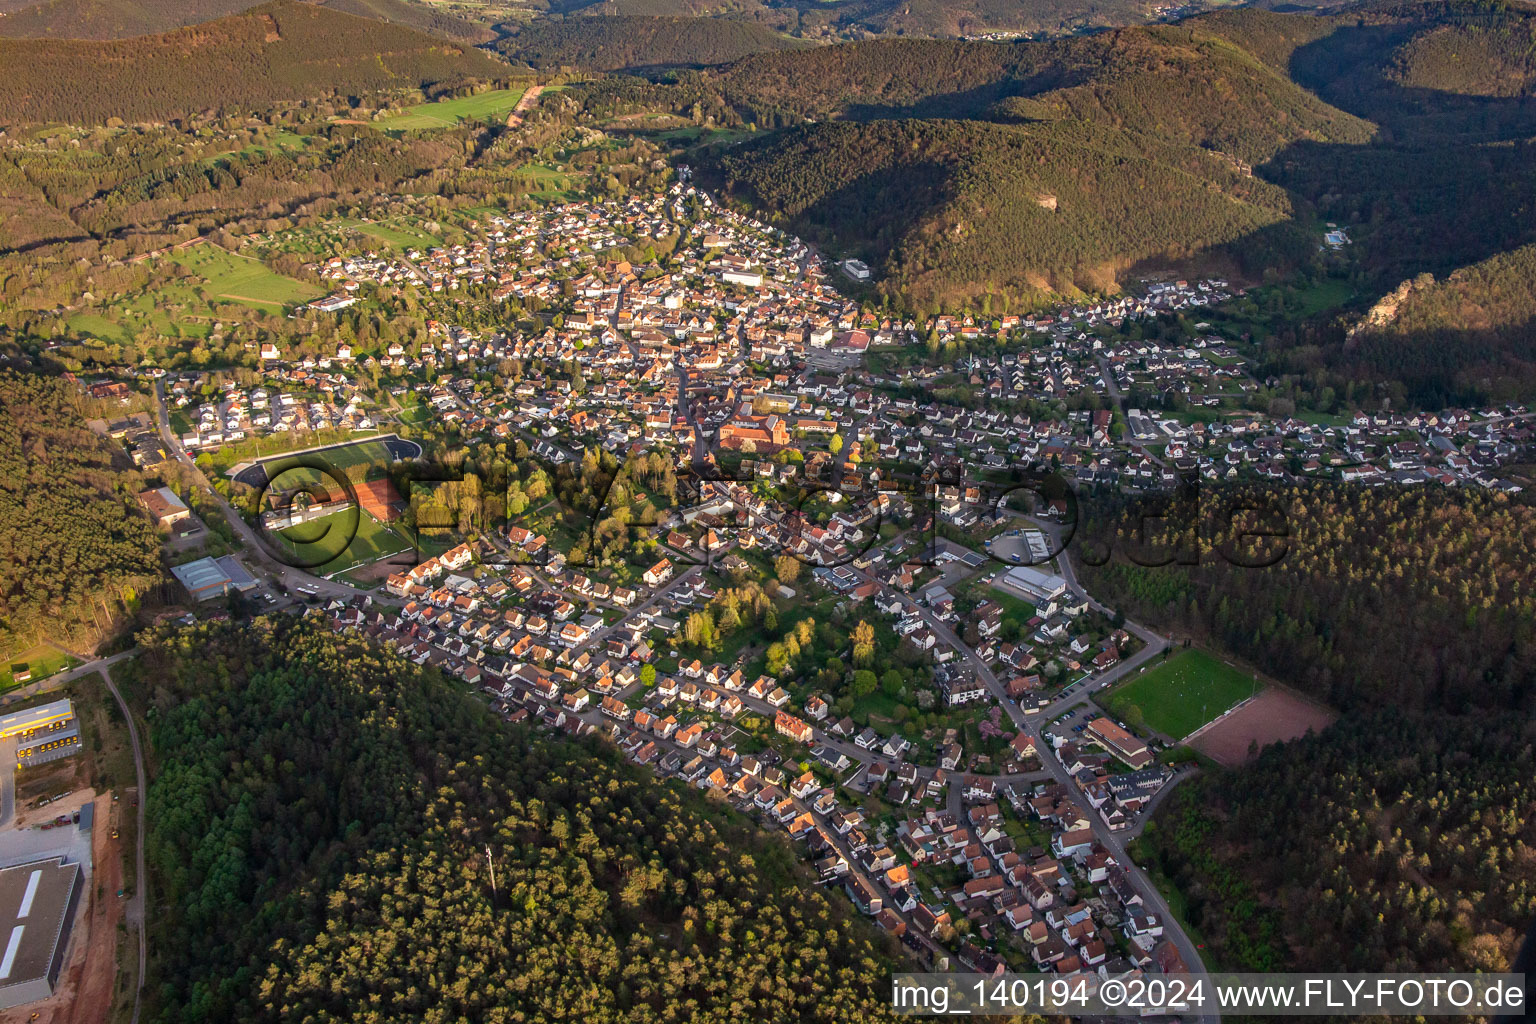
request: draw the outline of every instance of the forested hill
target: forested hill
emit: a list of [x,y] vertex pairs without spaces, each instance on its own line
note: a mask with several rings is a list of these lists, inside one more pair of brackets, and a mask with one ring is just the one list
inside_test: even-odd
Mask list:
[[[43,0],[34,4],[21,6],[0,19],[0,36],[14,38],[115,39],[160,33],[236,14],[255,6],[250,0],[137,0],[128,4],[119,0]],[[427,0],[307,0],[338,11],[400,24],[447,38],[470,42],[483,42],[493,35],[487,28],[440,10]]]
[[[1199,539],[1190,501],[1153,511],[1136,499],[1086,532],[1117,555],[1103,568],[1084,567],[1084,586],[1133,618],[1234,651],[1261,671],[1345,712],[1340,721],[1319,735],[1266,751],[1242,770],[1213,770],[1179,791],[1145,834],[1147,850],[1179,885],[1193,922],[1226,968],[1269,970],[1503,970],[1536,908],[1536,561],[1536,507],[1501,496],[1435,489],[1243,484],[1204,492]],[[1283,558],[1262,569],[1279,542],[1244,543],[1239,532],[1284,529]],[[1263,509],[1228,526],[1222,509]],[[1198,553],[1198,566],[1177,564]],[[1139,524],[1153,524],[1143,541]]]
[[1261,237],[1291,214],[1285,193],[1236,171],[1229,162],[1199,148],[1160,144],[1080,121],[1017,126],[950,120],[832,122],[798,128],[727,152],[713,170],[728,192],[822,244],[852,247],[884,263],[884,291],[908,305],[933,310],[986,301],[994,312],[1026,308],[1062,292],[1112,290],[1121,274],[1139,260],[1185,257],[1211,246],[1246,238],[1256,250],[1284,242]]
[[[1190,503],[1175,504],[1168,519],[1154,522],[1138,541],[1139,500],[1132,500],[1106,523],[1105,541],[1123,556],[1083,571],[1084,586],[1133,617],[1210,637],[1276,677],[1333,706],[1356,709],[1389,704],[1412,710],[1461,711],[1471,707],[1493,712],[1532,707],[1536,696],[1536,506],[1518,497],[1426,487],[1376,489],[1324,483],[1283,486],[1248,484],[1218,487],[1203,495],[1205,513],[1233,504],[1275,511],[1265,522],[1284,524],[1284,558],[1265,568],[1244,568],[1217,553],[1236,550],[1241,516],[1224,533],[1213,533],[1209,522],[1197,548]],[[1132,560],[1133,544],[1142,549],[1141,562],[1157,562],[1169,552],[1203,552],[1199,567],[1149,568]]]
[[1302,345],[1275,354],[1274,368],[1302,375],[1313,388],[1328,387],[1339,391],[1350,382],[1389,386],[1389,396],[1401,406],[1433,408],[1528,398],[1536,389],[1536,245],[1526,245],[1457,270],[1439,280],[1426,273],[1401,283],[1355,323],[1341,322],[1321,334],[1330,351],[1327,366],[1318,366],[1318,348]]
[[822,0],[552,0],[548,8],[561,13],[579,12],[584,16],[705,16],[718,19],[749,20],[818,41],[853,37],[955,38],[1005,32],[1058,35],[1142,23],[1148,19],[1152,7],[1137,0],[839,0],[835,4]]
[[116,489],[111,457],[101,438],[87,428],[78,407],[79,391],[61,380],[3,368],[0,372],[0,569],[0,647],[15,655],[45,638],[88,648],[120,625],[142,594],[161,579],[158,537],[127,494]]
[[753,23],[726,19],[612,16],[608,17],[572,17],[561,21],[537,20],[514,36],[499,41],[496,48],[510,58],[541,68],[573,67],[600,70],[686,65],[697,66],[728,63],[759,52],[799,48],[809,45]]
[[[1529,197],[1536,193],[1535,14],[1529,5],[1486,0],[1361,4],[1332,15],[1242,9],[1161,25],[1043,41],[989,42],[893,38],[754,55],[724,66],[649,76],[614,76],[572,92],[597,118],[660,110],[705,125],[754,133],[690,156],[707,181],[832,249],[871,261],[881,295],[920,313],[941,303],[1047,303],[1076,288],[1112,290],[1143,269],[1257,277],[1318,262],[1319,226],[1328,220],[1349,226],[1355,290],[1382,294],[1423,271],[1440,277],[1536,241]],[[1102,228],[1049,221],[1051,163],[1062,136],[1108,137],[1114,154],[1084,154]],[[1309,374],[1313,391],[1352,366],[1341,336],[1306,325],[1276,347],[1275,372]],[[1511,345],[1468,337],[1450,376],[1534,383]],[[1274,187],[1287,231],[1227,203],[1234,191],[1201,165],[1215,161],[1246,181],[1244,202]],[[1162,248],[1144,245],[1142,228],[1164,208],[1221,210],[1167,234]],[[1006,230],[980,241],[967,229],[980,215],[1017,225],[1039,245],[1016,245]],[[941,154],[926,143],[936,130],[877,122],[943,118]],[[1187,171],[1185,179],[1138,178],[1130,163]],[[1415,359],[1410,348],[1403,362],[1385,372],[1397,385]],[[910,152],[890,152],[890,143],[922,135]],[[1456,395],[1499,394],[1481,385],[1455,388]]]
[[1259,171],[1309,204],[1321,218],[1351,227],[1350,260],[1364,270],[1368,288],[1392,307],[1400,285],[1429,274],[1443,283],[1426,290],[1415,283],[1399,314],[1383,328],[1352,332],[1364,309],[1314,324],[1298,324],[1275,339],[1266,375],[1297,377],[1311,391],[1355,383],[1377,383],[1392,401],[1416,406],[1471,404],[1536,394],[1536,354],[1529,325],[1536,323],[1536,294],[1527,283],[1536,228],[1531,201],[1536,192],[1536,104],[1532,104],[1536,9],[1522,3],[1400,3],[1351,11],[1351,16],[1312,18],[1245,10],[1199,18],[1191,24],[1233,40],[1289,73],[1324,100],[1379,124],[1379,135],[1366,147],[1298,143]]
[[505,725],[461,687],[361,640],[337,638],[319,624],[283,618],[246,625],[210,625],[144,636],[146,652],[132,670],[134,687],[147,703],[156,773],[149,792],[147,853],[157,914],[152,920],[149,1020],[158,1022],[417,1021],[463,1022],[579,1019],[590,1022],[884,1021],[889,940],[810,885],[791,848],[696,791],[643,774],[603,741],[550,737]]
[[41,40],[0,40],[0,122],[64,120],[96,124],[115,117],[130,121],[167,119],[211,108],[247,108],[342,91],[355,93],[506,76],[509,67],[484,52],[408,29],[291,0],[278,0],[244,13],[160,35],[113,41]]
[[[1307,256],[1313,248],[1292,232],[1270,229],[1294,214],[1291,198],[1249,171],[1302,139],[1360,146],[1373,136],[1370,124],[1327,105],[1226,40],[1178,26],[1035,44],[972,44],[930,41],[880,41],[799,53],[760,55],[670,87],[725,121],[734,115],[767,125],[816,120],[701,160],[705,175],[737,197],[828,246],[856,251],[881,267],[883,293],[919,310],[978,300],[983,293],[1016,308],[1051,300],[1056,293],[1113,290],[1125,272],[1143,262],[1181,260],[1236,242],[1253,266]],[[942,115],[944,122],[908,120]]]
[[879,268],[881,294],[917,312],[966,304],[1021,309],[1080,292],[1114,291],[1126,275],[1148,261],[1163,266],[1216,253],[1218,266],[1257,269],[1310,259],[1316,243],[1286,225],[1297,213],[1291,197],[1252,171],[1301,142],[1359,147],[1373,139],[1373,125],[1324,102],[1221,35],[1184,26],[1160,26],[1043,42],[987,43],[928,40],[883,40],[750,57],[719,69],[679,75],[653,83],[617,78],[582,91],[595,113],[659,108],[725,125],[790,129],[700,155],[695,163],[708,183],[831,249],[857,253]]

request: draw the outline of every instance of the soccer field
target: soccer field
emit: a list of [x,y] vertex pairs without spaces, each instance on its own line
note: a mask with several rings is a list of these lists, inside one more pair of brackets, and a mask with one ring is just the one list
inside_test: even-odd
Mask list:
[[303,463],[309,462],[318,463],[333,468],[339,478],[346,476],[345,470],[355,466],[386,467],[393,461],[389,451],[382,441],[370,440],[334,448],[266,460],[262,463],[267,473],[267,479],[277,485],[278,489],[289,490],[305,484],[334,487],[339,485],[319,469]]
[[1119,718],[1133,727],[1143,724],[1175,740],[1181,740],[1264,687],[1252,677],[1195,647],[1180,652],[1111,691],[1103,703]]
[[407,109],[403,113],[379,121],[378,126],[386,130],[427,129],[451,127],[465,120],[474,119],[503,122],[525,92],[521,87],[483,92],[472,96],[418,105]]
[[343,511],[278,531],[273,536],[304,563],[307,571],[315,575],[327,576],[364,564],[368,564],[409,549],[410,545],[403,537],[365,511],[358,509],[355,535],[349,536],[352,512]]

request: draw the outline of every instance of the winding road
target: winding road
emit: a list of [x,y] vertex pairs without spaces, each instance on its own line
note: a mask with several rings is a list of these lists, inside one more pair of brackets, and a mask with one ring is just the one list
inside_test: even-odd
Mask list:
[[[974,670],[1017,729],[1034,738],[1046,774],[1065,789],[1081,807],[1090,807],[1078,784],[1054,754],[1043,736],[1043,726],[1059,712],[1086,699],[1087,689],[1058,700],[1036,715],[1028,716],[1008,699],[1005,687],[985,662],[942,619],[907,595],[891,591],[902,604],[919,615],[940,640],[954,648]],[[1208,976],[1202,957],[1179,923],[1159,890],[1125,850],[1125,838],[1111,830],[1096,813],[1087,813],[1094,836],[1122,868],[1132,886],[1142,898],[1146,910],[1164,922],[1164,937],[1172,942],[1195,980]],[[1101,679],[1104,686],[1135,670],[1161,650],[1167,639],[1127,619],[1124,627],[1146,643],[1142,650],[1104,674]],[[1062,577],[1077,591],[1082,593],[1064,550],[1058,559]],[[1220,1019],[1219,1013],[1209,1012],[1191,1018],[1204,1024],[1213,1024]],[[855,566],[851,567],[866,581],[879,582]],[[1090,597],[1089,604],[1101,611],[1109,611]]]
[[95,663],[107,687],[116,701],[127,723],[134,759],[137,779],[136,860],[135,890],[126,908],[126,917],[137,924],[139,961],[132,1024],[138,1024],[147,967],[147,928],[146,916],[148,885],[144,849],[146,824],[147,780],[143,755],[135,719],[129,707],[111,677],[109,663],[104,661]]

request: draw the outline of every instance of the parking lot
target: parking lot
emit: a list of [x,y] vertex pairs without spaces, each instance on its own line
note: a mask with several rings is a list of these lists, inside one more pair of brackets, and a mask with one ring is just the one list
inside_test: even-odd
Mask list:
[[1010,565],[1037,565],[1049,563],[1052,554],[1049,541],[1041,531],[1026,527],[1008,531],[993,538],[986,543],[989,554],[995,559]]
[[1071,738],[1077,738],[1085,729],[1087,724],[1102,714],[1100,710],[1092,705],[1084,703],[1076,706],[1049,726],[1048,731],[1055,735],[1061,735]]

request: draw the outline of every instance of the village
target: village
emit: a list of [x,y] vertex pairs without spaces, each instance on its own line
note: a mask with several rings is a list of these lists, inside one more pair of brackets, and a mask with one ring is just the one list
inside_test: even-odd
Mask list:
[[[381,303],[408,287],[447,291],[472,283],[554,313],[542,333],[524,336],[433,321],[427,338],[365,353],[342,341],[328,354],[289,359],[273,344],[260,347],[265,384],[207,390],[196,378],[171,383],[179,442],[189,450],[306,431],[387,429],[402,417],[452,430],[454,440],[538,436],[565,448],[710,445],[718,458],[815,450],[835,442],[866,476],[874,466],[954,458],[983,471],[1028,462],[1048,462],[1079,487],[1160,488],[1182,475],[1217,481],[1245,476],[1518,489],[1497,472],[1533,436],[1526,411],[1518,407],[1424,413],[1376,411],[1328,419],[1245,409],[1245,399],[1260,388],[1233,345],[1196,320],[1191,338],[1126,341],[1119,328],[1169,312],[1195,314],[1234,295],[1225,281],[1152,282],[1146,293],[1043,314],[939,315],[924,323],[874,313],[836,290],[838,271],[797,240],[714,205],[708,195],[681,184],[668,195],[609,204],[574,204],[487,218],[485,242],[393,256],[333,257],[318,267],[346,298],[368,293]],[[633,265],[612,251],[661,240],[676,246],[666,264]]]
[[[1200,958],[1127,845],[1192,763],[1169,756],[1185,737],[1120,721],[1091,699],[1167,659],[1173,642],[1097,604],[1077,583],[1061,537],[1061,503],[997,500],[1014,468],[1045,467],[1079,492],[1165,490],[1187,480],[1307,479],[1519,489],[1499,472],[1533,437],[1528,412],[1518,407],[1314,418],[1244,406],[1259,387],[1239,350],[1197,318],[1193,337],[1127,339],[1122,327],[1175,312],[1191,320],[1238,293],[1224,281],[1150,281],[1144,292],[1043,314],[939,315],[920,322],[874,311],[838,290],[839,267],[800,241],[718,205],[685,181],[663,195],[484,215],[477,242],[441,248],[338,254],[315,265],[335,290],[311,308],[325,316],[418,290],[441,296],[472,292],[540,312],[537,332],[473,329],[435,317],[424,335],[365,351],[340,341],[324,354],[291,355],[268,343],[240,381],[197,373],[155,375],[163,428],[120,430],[142,466],[174,458],[227,481],[275,485],[284,455],[382,444],[384,462],[470,444],[502,445],[523,468],[524,506],[497,525],[345,565],[277,568],[251,525],[291,530],[330,506],[274,517],[269,506],[228,513],[247,552],[178,567],[198,600],[240,591],[315,615],[465,680],[508,722],[611,739],[634,763],[713,793],[802,844],[814,871],[936,969],[1175,973]],[[587,477],[602,454],[629,488],[619,525],[634,541],[595,552],[611,503],[582,528],[549,489],[562,467]],[[376,478],[360,501],[378,532],[403,534],[415,500]],[[162,495],[143,502],[162,526],[191,516]],[[665,497],[650,475],[674,474],[681,486]],[[619,249],[667,253],[633,263]]]

